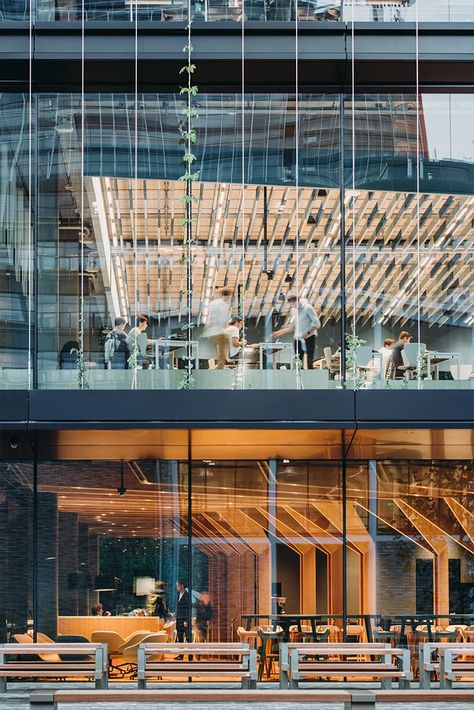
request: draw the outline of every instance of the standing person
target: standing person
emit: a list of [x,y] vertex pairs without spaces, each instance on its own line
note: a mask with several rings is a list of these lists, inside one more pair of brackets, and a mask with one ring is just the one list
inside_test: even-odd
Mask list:
[[377,351],[382,355],[381,360],[381,375],[382,379],[386,379],[391,359],[391,353],[392,355],[391,347],[395,344],[395,340],[391,338],[386,338],[384,341],[383,346]]
[[196,624],[200,637],[200,641],[205,642],[206,643],[210,625],[213,617],[213,608],[210,602],[210,595],[207,591],[201,593],[200,598],[196,604]]
[[178,594],[176,609],[176,622],[177,642],[190,641],[188,624],[189,620],[189,594],[186,588],[184,580],[178,580],[176,583],[176,587]]
[[287,300],[290,307],[290,312],[283,327],[273,333],[273,337],[279,337],[290,332],[294,334],[294,349],[302,362],[304,353],[306,353],[306,369],[312,369],[313,365],[317,333],[321,326],[320,321],[313,306],[304,298],[298,298],[297,293],[291,292],[287,295]]
[[130,353],[127,343],[127,335],[125,332],[125,327],[128,321],[123,317],[116,317],[114,323],[114,327],[106,336],[104,352],[105,365],[106,369],[128,369],[128,361]]
[[203,337],[209,338],[213,343],[217,350],[217,369],[223,369],[228,362],[229,356],[229,338],[225,331],[230,317],[230,302],[233,292],[233,288],[225,287],[220,290],[220,295],[210,303],[208,317],[206,325],[203,331]]
[[148,317],[144,315],[140,315],[137,320],[137,325],[131,329],[127,336],[127,345],[131,354],[137,351],[137,364],[141,364],[144,369],[147,369],[149,365],[149,361],[147,357],[143,356],[140,351],[137,339],[140,334],[145,332],[148,326]]
[[156,579],[155,584],[155,590],[148,595],[146,601],[146,610],[148,615],[160,618],[164,621],[166,621],[168,614],[168,607],[165,589],[165,582]]
[[389,366],[390,376],[394,376],[396,378],[404,377],[404,371],[399,369],[403,364],[402,351],[406,345],[412,340],[412,336],[406,331],[401,331],[398,341],[391,346],[391,356]]

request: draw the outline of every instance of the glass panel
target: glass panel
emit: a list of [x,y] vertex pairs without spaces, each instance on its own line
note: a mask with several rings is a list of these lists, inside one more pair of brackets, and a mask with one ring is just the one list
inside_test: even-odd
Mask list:
[[[303,22],[336,22],[342,20],[350,23],[353,17],[357,22],[415,22],[417,18],[421,22],[472,22],[472,8],[470,0],[347,0],[299,0],[296,5],[286,0],[206,0],[154,3],[150,0],[96,0],[82,3],[77,0],[71,3],[64,0],[54,3],[50,0],[42,0],[36,3],[36,20],[44,22],[65,21],[80,21],[83,13],[85,21],[114,21],[133,22],[136,14],[140,22],[187,22],[190,5],[192,19],[201,22],[239,22],[243,16],[246,21],[275,22],[291,22],[297,18]],[[28,21],[30,3],[25,0],[3,0],[0,4],[0,21]]]
[[343,4],[344,10],[343,19],[348,22],[354,21],[361,22],[417,22],[472,22],[472,6],[469,0],[346,0]]
[[[347,219],[351,237],[346,253],[348,267],[347,288],[349,326],[357,337],[348,374],[349,384],[358,388],[470,388],[473,355],[472,282],[472,248],[468,215],[472,210],[472,173],[473,153],[469,138],[468,117],[473,97],[465,95],[423,95],[418,96],[363,95],[355,96],[352,179],[355,189],[346,191]],[[346,129],[347,141],[352,141],[350,131]],[[420,159],[416,160],[418,143]]]
[[34,503],[33,468],[31,462],[11,460],[17,457],[20,437],[13,433],[2,442],[0,469],[0,567],[2,571],[0,586],[0,643],[14,642],[15,634],[25,634],[33,631],[33,511]]
[[0,325],[0,389],[27,389],[30,385],[30,315],[32,236],[30,213],[30,198],[32,179],[30,141],[34,135],[30,131],[30,104],[28,94],[14,94],[2,93],[0,100]]
[[[42,462],[38,470],[38,557],[37,630],[54,639],[58,636],[83,636],[90,640],[107,642],[106,632],[114,631],[124,639],[134,632],[159,633],[176,609],[176,580],[188,580],[187,515],[187,466],[175,461],[132,461]],[[117,658],[117,664],[123,666],[136,664],[136,649],[131,642]],[[154,639],[158,642],[173,638],[175,624],[170,624],[163,635]]]
[[[348,470],[348,500],[347,505],[348,545],[357,539],[358,568],[363,596],[359,610],[373,615],[374,640],[390,640],[414,648],[422,640],[453,641],[460,638],[462,625],[470,625],[473,611],[473,560],[474,549],[470,535],[471,513],[472,462],[468,461],[371,461],[366,465],[351,465]],[[353,587],[348,579],[348,600],[353,593]]]
[[[276,388],[328,388],[339,373],[340,318],[339,269],[340,242],[339,143],[339,98],[302,95],[298,102],[298,127],[295,98],[287,95],[245,95],[242,120],[242,100],[237,96],[199,95],[199,116],[192,118],[198,141],[191,147],[197,158],[191,168],[199,174],[189,187],[187,198],[195,198],[187,215],[178,124],[182,117],[182,103],[174,94],[100,95],[84,96],[84,117],[80,95],[42,95],[39,104],[38,271],[38,381],[41,388]],[[239,323],[230,364],[220,371],[214,334],[208,322],[210,306],[220,297],[222,287],[230,289],[226,313],[244,318],[244,346]],[[299,363],[292,353],[298,318],[303,328]],[[299,309],[286,301],[290,292],[300,296]],[[325,354],[331,348],[331,370],[326,369]],[[191,378],[187,372],[188,357],[192,363]],[[131,355],[136,342],[137,358]]]
[[[339,639],[342,626],[342,521],[340,472],[338,464],[284,460],[253,461],[194,461],[193,466],[193,550],[203,553],[200,558],[207,569],[208,586],[203,590],[209,593],[214,609],[210,631],[213,640],[247,640],[260,646],[259,631],[276,634],[276,638],[310,639],[328,636],[333,640]],[[261,666],[263,680],[271,677],[266,671]],[[200,591],[195,577],[194,589]]]

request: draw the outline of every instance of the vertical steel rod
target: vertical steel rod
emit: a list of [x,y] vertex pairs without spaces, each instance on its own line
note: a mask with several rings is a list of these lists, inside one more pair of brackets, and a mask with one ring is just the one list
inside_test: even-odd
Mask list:
[[339,100],[339,152],[340,156],[339,177],[340,228],[340,300],[341,322],[340,333],[341,343],[340,374],[342,386],[345,389],[346,377],[346,272],[346,257],[345,253],[346,249],[345,222],[345,173],[344,162],[345,156],[344,123],[345,118],[344,107],[344,94],[341,92]]

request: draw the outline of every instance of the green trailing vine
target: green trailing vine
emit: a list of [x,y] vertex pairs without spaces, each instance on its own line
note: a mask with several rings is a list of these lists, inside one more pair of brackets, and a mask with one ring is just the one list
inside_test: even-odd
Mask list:
[[70,354],[77,355],[77,383],[78,389],[89,389],[90,387],[88,379],[88,371],[86,365],[85,366],[84,354],[82,349],[73,348],[70,350]]
[[424,365],[424,353],[419,349],[417,354],[416,365],[416,372],[417,388],[422,390],[423,384],[423,377],[422,373]]
[[358,365],[357,353],[358,349],[366,345],[367,341],[358,337],[353,333],[351,334],[346,334],[346,342],[347,346],[346,357],[346,369],[348,382],[351,382],[354,390],[358,390],[363,389],[365,385],[365,381],[359,370]]
[[131,389],[137,389],[138,378],[137,377],[138,364],[139,349],[136,336],[134,337],[131,344],[129,347],[130,355],[128,361],[129,369],[133,370]]
[[187,326],[186,340],[187,344],[185,360],[185,370],[183,378],[178,385],[178,389],[187,390],[194,388],[195,380],[193,376],[192,335],[194,326],[191,322],[192,316],[192,299],[193,293],[192,262],[193,229],[195,222],[193,215],[193,206],[197,201],[192,189],[193,183],[199,180],[201,171],[193,169],[197,158],[194,152],[194,147],[197,141],[197,132],[194,125],[194,121],[199,115],[193,104],[193,99],[198,93],[198,87],[193,82],[193,76],[196,70],[196,66],[193,62],[192,55],[194,49],[191,40],[192,21],[190,13],[187,26],[187,42],[183,49],[186,54],[186,64],[180,69],[179,74],[185,76],[186,82],[184,86],[180,86],[180,94],[183,98],[183,103],[181,109],[181,118],[178,125],[179,135],[179,145],[183,148],[182,163],[184,171],[179,179],[184,185],[185,189],[183,194],[180,198],[184,206],[185,216],[182,222],[184,228],[182,261],[185,265],[186,271],[186,308]]

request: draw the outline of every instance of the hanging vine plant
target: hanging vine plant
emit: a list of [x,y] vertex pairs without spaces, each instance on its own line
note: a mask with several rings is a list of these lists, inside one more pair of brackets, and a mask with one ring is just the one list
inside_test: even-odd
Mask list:
[[192,56],[194,50],[191,39],[192,20],[189,6],[189,15],[187,27],[187,42],[183,49],[186,54],[186,63],[180,70],[179,74],[186,77],[186,84],[180,87],[180,94],[183,98],[181,110],[181,118],[178,125],[179,133],[179,145],[183,147],[182,163],[184,171],[178,180],[184,184],[184,191],[180,198],[184,206],[185,215],[182,223],[184,227],[183,244],[183,256],[182,260],[185,265],[186,273],[185,308],[187,320],[186,327],[186,343],[185,370],[183,378],[178,385],[178,389],[194,389],[195,380],[193,374],[193,354],[192,335],[194,326],[192,322],[192,292],[193,288],[192,269],[192,259],[193,229],[195,222],[193,215],[193,205],[198,201],[193,194],[193,183],[199,180],[201,171],[193,169],[197,158],[193,151],[197,138],[197,134],[194,121],[199,115],[193,104],[193,99],[198,93],[198,87],[193,82],[193,78],[196,68]]
[[360,348],[366,345],[367,341],[358,337],[354,334],[346,334],[347,351],[346,358],[347,378],[352,384],[354,390],[359,390],[365,388],[365,381],[360,372],[358,365],[357,353]]

